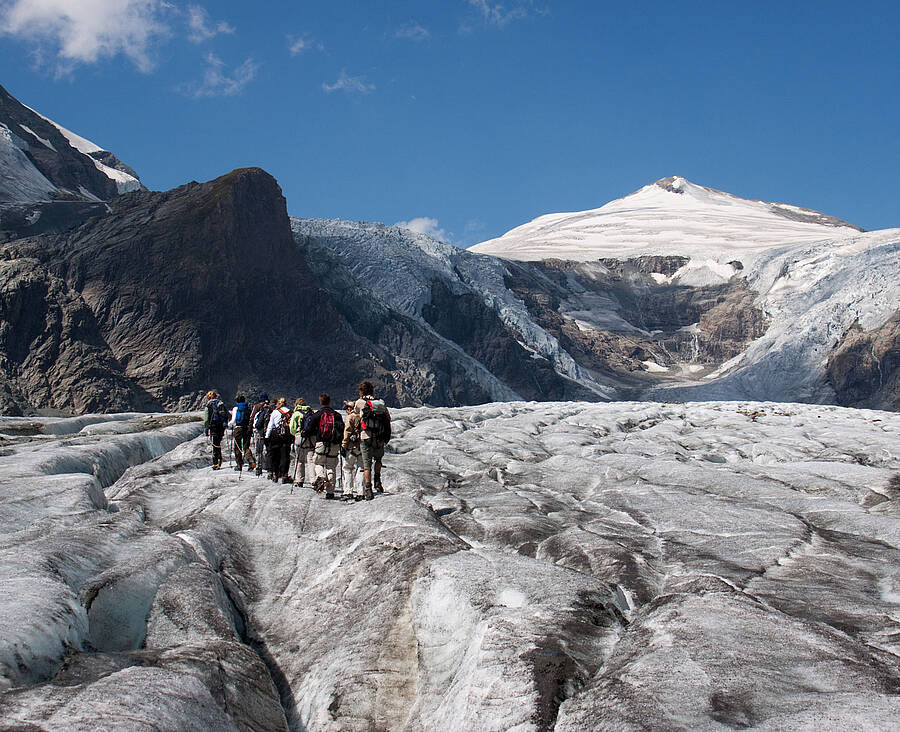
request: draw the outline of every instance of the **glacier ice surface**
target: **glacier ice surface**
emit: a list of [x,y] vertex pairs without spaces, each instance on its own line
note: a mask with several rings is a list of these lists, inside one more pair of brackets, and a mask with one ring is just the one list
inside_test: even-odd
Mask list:
[[518,403],[449,409],[398,409],[384,475],[386,493],[371,502],[344,504],[234,471],[209,469],[209,448],[194,417],[115,415],[67,419],[0,420],[0,725],[28,729],[90,728],[364,730],[373,729],[519,730],[648,729],[892,729],[900,709],[900,439],[900,416],[882,412],[782,403]]

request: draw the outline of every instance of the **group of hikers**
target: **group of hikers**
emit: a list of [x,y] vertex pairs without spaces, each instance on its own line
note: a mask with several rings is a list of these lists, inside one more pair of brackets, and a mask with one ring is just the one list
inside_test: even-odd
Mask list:
[[[381,470],[385,447],[391,436],[391,417],[384,401],[373,396],[374,388],[371,382],[364,381],[358,385],[359,399],[344,402],[346,417],[332,407],[330,394],[322,393],[319,397],[319,409],[315,410],[302,398],[297,399],[291,411],[283,397],[271,401],[266,393],[260,394],[256,403],[250,405],[243,394],[238,394],[230,412],[214,390],[207,392],[204,426],[213,451],[213,470],[221,470],[223,440],[230,429],[236,471],[242,472],[245,464],[260,477],[266,471],[270,480],[298,486],[307,485],[329,499],[336,499],[335,488],[340,487],[343,501],[371,500],[375,493],[383,493]],[[294,455],[293,474],[289,469]],[[307,471],[311,459],[312,469]]]

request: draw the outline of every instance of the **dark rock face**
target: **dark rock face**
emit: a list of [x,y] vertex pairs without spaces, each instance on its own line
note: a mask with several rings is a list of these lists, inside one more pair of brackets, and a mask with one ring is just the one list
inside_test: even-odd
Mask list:
[[38,409],[53,409],[78,412],[161,409],[160,403],[123,375],[122,370],[104,339],[94,315],[81,297],[70,289],[63,280],[51,274],[44,263],[32,256],[0,261],[0,368],[5,388],[0,389],[0,412],[18,415]]
[[859,325],[855,325],[846,333],[829,358],[826,366],[829,382],[836,394],[839,403],[843,405],[896,411],[900,410],[900,311],[897,311],[883,326],[870,331],[864,331]]
[[379,355],[351,330],[335,308],[331,296],[319,288],[292,240],[283,198],[275,180],[259,169],[239,170],[207,184],[191,184],[166,193],[131,193],[110,203],[111,214],[89,220],[70,232],[17,240],[0,249],[4,273],[0,335],[5,388],[0,390],[7,414],[47,408],[78,412],[105,410],[187,408],[198,405],[201,394],[213,386],[229,399],[238,388],[260,388],[288,395],[326,389],[342,395],[363,376],[370,377]]

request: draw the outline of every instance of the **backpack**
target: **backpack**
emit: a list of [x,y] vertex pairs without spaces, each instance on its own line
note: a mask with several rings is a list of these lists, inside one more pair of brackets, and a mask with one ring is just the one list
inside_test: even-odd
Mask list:
[[268,424],[269,419],[273,410],[272,406],[267,404],[261,407],[257,413],[254,420],[254,430],[257,434],[264,435]]
[[343,432],[343,420],[340,414],[329,408],[325,408],[320,411],[317,435],[318,441],[327,444],[335,444],[342,442]]
[[228,421],[228,414],[224,403],[217,399],[210,401],[208,408],[210,416],[209,421],[210,425],[225,425]]
[[273,431],[273,435],[283,438],[291,436],[289,425],[290,423],[290,412],[286,407],[282,407],[277,410],[281,415],[281,419],[277,426],[276,425]]
[[235,407],[235,418],[234,420],[236,428],[238,426],[246,428],[249,424],[249,420],[250,412],[248,408],[248,404],[245,402],[238,402]]
[[306,405],[301,405],[303,406],[295,407],[290,420],[291,429],[291,433],[295,435],[301,434],[303,423],[308,414],[312,411],[310,407]]
[[302,421],[300,431],[303,443],[310,446],[313,441],[313,439],[316,435],[316,431],[313,429],[312,424],[316,416],[316,412],[311,409],[305,413],[305,415]]
[[367,400],[361,414],[361,428],[369,433],[370,437],[374,440],[385,445],[391,438],[391,421],[385,405],[381,399],[377,400]]

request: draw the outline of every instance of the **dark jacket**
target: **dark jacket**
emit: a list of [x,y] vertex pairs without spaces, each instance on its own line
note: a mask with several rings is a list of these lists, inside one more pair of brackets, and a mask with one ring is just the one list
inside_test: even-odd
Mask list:
[[331,442],[333,444],[339,444],[343,438],[344,424],[343,419],[340,413],[329,406],[318,410],[310,421],[307,429],[302,432],[303,438],[312,438],[317,443],[321,443],[322,440],[319,434],[320,428],[320,422],[323,414],[328,413],[334,415],[334,425]]

